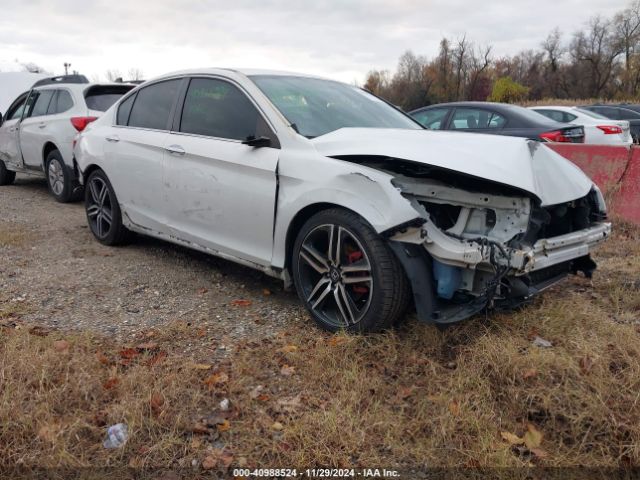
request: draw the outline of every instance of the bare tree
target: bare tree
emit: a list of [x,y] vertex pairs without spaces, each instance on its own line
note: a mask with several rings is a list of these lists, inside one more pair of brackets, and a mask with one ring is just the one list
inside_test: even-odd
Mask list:
[[464,82],[464,78],[466,74],[466,70],[465,66],[467,51],[469,45],[466,39],[466,33],[462,39],[458,40],[453,52],[454,62],[456,72],[455,79],[455,100],[461,100],[461,88]]
[[120,71],[116,69],[110,69],[105,72],[106,77],[109,82],[114,82],[117,80],[122,78],[122,75]]
[[144,78],[144,74],[142,70],[138,68],[134,67],[135,68],[130,68],[128,71],[128,80],[137,81],[143,80]]
[[632,77],[632,56],[637,50],[640,40],[640,0],[635,0],[630,7],[615,15],[613,22],[617,39],[624,54],[625,64],[625,75],[623,81],[625,89],[627,93],[633,93],[631,77]]

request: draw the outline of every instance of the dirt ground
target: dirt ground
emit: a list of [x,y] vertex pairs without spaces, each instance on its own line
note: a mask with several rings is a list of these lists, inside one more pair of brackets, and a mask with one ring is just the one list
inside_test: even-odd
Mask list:
[[[94,241],[87,227],[82,204],[59,205],[48,194],[43,182],[20,177],[14,186],[0,188],[0,478],[7,468],[127,469],[130,478],[188,478],[215,473],[226,479],[235,468],[296,468],[300,471],[311,468],[395,468],[406,478],[479,478],[477,469],[487,469],[491,478],[623,478],[607,475],[615,469],[639,468],[640,460],[640,228],[614,220],[614,234],[594,255],[599,267],[593,280],[575,276],[547,291],[523,309],[481,315],[443,331],[410,318],[401,327],[382,334],[365,336],[331,335],[316,328],[292,292],[283,292],[281,283],[250,269],[142,236],[123,248],[107,248]],[[128,426],[129,440],[116,450],[103,448],[107,427],[120,423]],[[531,476],[532,467],[554,468]],[[89,478],[117,478],[110,472]]]
[[[0,291],[13,302],[25,302],[36,307],[25,319],[47,326],[81,330],[85,329],[121,337],[177,319],[184,319],[214,326],[219,335],[233,339],[267,336],[284,327],[294,318],[306,315],[294,292],[284,292],[282,283],[263,274],[227,261],[147,237],[138,236],[132,244],[121,248],[105,247],[95,241],[88,227],[82,203],[58,204],[48,193],[44,181],[19,175],[14,186],[0,188],[0,234],[6,237],[4,242],[0,239]],[[244,308],[236,308],[233,301],[250,299],[251,305]]]

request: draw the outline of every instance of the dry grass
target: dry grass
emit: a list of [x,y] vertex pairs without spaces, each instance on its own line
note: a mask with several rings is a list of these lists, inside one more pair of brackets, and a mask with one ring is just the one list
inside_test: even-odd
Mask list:
[[[616,467],[640,466],[640,229],[619,224],[615,237],[596,254],[602,268],[593,283],[577,277],[549,292],[523,310],[471,321],[445,331],[412,323],[396,331],[369,337],[330,336],[317,331],[305,318],[270,339],[238,345],[228,359],[216,362],[211,355],[220,338],[185,322],[132,339],[130,345],[117,345],[109,339],[34,330],[20,323],[0,329],[0,464],[33,467],[127,466],[139,468],[156,467],[191,470],[192,461],[223,471],[227,465],[258,467],[391,467],[419,471],[429,467],[521,467],[526,465]],[[107,424],[126,422],[132,436],[122,449],[108,451],[101,446]],[[528,431],[542,433],[540,445],[511,444],[503,438],[503,431],[521,437]],[[531,343],[536,335],[552,341],[553,348],[538,348]],[[225,412],[218,405],[226,397],[232,406]]]

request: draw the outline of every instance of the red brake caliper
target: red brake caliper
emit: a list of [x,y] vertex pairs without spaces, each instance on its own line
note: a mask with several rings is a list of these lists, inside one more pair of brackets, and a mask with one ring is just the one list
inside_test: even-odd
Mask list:
[[[362,251],[353,251],[347,255],[348,264],[352,264],[362,259],[363,255]],[[369,290],[368,291],[368,287],[359,285],[352,285],[352,289],[354,293],[361,294],[367,294]]]

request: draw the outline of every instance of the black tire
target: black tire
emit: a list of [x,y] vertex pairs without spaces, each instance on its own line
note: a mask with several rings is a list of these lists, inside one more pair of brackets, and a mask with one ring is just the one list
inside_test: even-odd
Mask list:
[[[404,270],[385,240],[381,238],[365,220],[356,214],[347,210],[336,208],[319,212],[308,220],[298,233],[292,253],[292,269],[294,284],[301,300],[319,326],[332,332],[343,330],[354,333],[367,333],[381,331],[391,327],[402,319],[409,304],[411,292]],[[333,245],[338,245],[337,250],[332,256]]]
[[132,237],[132,232],[123,225],[120,207],[114,190],[106,174],[101,170],[95,170],[89,176],[85,184],[85,208],[89,227],[95,238],[101,243],[105,245],[112,246],[122,245],[128,243]]
[[5,163],[2,161],[0,161],[0,186],[11,185],[14,181],[16,176],[16,172],[7,170]]
[[74,192],[77,188],[77,183],[73,177],[72,170],[67,166],[58,150],[53,150],[47,156],[45,163],[45,173],[48,187],[51,194],[55,200],[61,203],[67,203],[78,199]]

